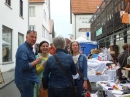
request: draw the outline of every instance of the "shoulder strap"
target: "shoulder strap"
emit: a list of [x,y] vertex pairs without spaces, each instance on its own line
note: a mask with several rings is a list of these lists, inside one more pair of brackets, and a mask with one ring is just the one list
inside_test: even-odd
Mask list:
[[83,81],[84,79],[84,77],[83,76],[77,67],[76,68],[76,69],[78,73],[82,79]]
[[67,78],[71,81],[73,88],[74,86],[74,84],[72,78],[66,71],[59,60],[56,56],[57,55],[53,55],[55,59],[58,64],[58,65],[61,69],[65,75],[67,77],[69,77]]
[[[84,79],[84,78],[82,74],[79,70],[77,66],[76,65],[76,69],[78,73],[82,79],[83,81]],[[79,60],[83,60],[83,56],[85,55],[81,54],[79,56]],[[79,62],[75,63],[78,64],[78,63]]]

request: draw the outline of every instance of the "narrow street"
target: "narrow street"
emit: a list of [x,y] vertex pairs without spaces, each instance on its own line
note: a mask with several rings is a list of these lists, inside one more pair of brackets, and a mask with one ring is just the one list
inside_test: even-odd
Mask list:
[[12,82],[6,86],[4,88],[0,89],[0,97],[20,97],[20,94],[15,84],[14,85],[14,81]]

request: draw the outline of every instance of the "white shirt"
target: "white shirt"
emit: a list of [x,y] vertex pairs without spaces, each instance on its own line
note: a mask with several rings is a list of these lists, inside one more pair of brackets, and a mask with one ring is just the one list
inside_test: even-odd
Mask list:
[[[73,56],[73,60],[75,64],[79,61],[78,60],[80,54],[79,54],[75,56]],[[78,72],[76,75],[72,75],[73,79],[78,79],[79,75]]]
[[80,54],[79,54],[75,56],[73,56],[73,60],[75,64],[79,61],[78,60]]

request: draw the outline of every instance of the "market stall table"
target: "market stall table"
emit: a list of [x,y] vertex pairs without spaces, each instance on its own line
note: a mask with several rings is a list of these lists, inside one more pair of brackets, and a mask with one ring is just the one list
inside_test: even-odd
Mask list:
[[114,81],[115,81],[116,77],[116,70],[115,69],[113,70],[106,70],[106,72],[105,73],[110,76],[110,79]]
[[109,63],[113,63],[110,61],[100,61],[96,59],[88,59],[88,63],[87,61],[88,65],[88,70],[90,70],[94,69],[96,71],[102,71],[106,68],[106,64]]
[[92,75],[88,75],[88,78],[90,82],[94,82],[103,81],[108,81],[109,79],[109,75],[103,74],[104,75],[100,75],[90,74]]
[[[102,88],[105,92],[107,96],[108,97],[126,97],[124,96],[129,95],[128,97],[130,97],[130,94],[129,93],[127,94],[123,94],[122,87],[123,86],[129,86],[130,84],[130,83],[122,84],[120,84],[116,85],[116,84],[112,82],[108,82],[110,83],[110,86],[107,86],[106,82],[107,84],[107,81],[99,81],[98,83],[97,81],[97,86]],[[118,88],[118,90],[114,89],[113,90],[109,90],[111,87],[112,89],[115,84]]]

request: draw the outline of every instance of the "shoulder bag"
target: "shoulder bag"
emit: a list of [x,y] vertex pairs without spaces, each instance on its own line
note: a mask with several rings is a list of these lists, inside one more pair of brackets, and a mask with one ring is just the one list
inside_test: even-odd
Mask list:
[[[87,82],[88,91],[91,92],[92,88],[91,90],[91,85],[88,79]],[[76,68],[78,73],[84,82],[84,77],[83,76],[77,67]]]
[[55,59],[58,64],[58,65],[63,72],[67,78],[71,81],[73,90],[73,97],[78,97],[78,93],[77,88],[74,84],[72,77],[68,74],[64,68],[59,60],[56,56],[57,55],[53,55]]

